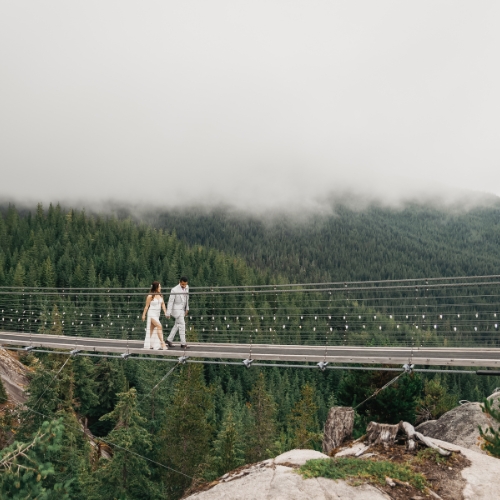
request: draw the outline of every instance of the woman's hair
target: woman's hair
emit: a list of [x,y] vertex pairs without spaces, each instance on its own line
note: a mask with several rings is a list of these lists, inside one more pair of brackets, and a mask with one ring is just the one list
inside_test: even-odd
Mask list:
[[160,292],[158,290],[160,283],[157,281],[153,281],[152,285],[151,286],[150,293],[153,297],[152,296],[152,300],[154,300],[156,295],[160,295],[161,298],[161,296]]

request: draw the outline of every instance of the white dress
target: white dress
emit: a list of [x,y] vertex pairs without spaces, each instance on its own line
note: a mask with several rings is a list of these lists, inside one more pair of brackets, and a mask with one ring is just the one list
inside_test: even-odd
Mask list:
[[161,309],[163,301],[162,297],[156,296],[153,300],[151,300],[149,308],[147,314],[147,319],[146,334],[144,344],[144,348],[147,349],[152,348],[156,350],[160,349],[161,345],[157,332],[157,327],[154,328],[151,335],[150,329],[151,323],[151,319],[155,319],[156,321],[160,322],[160,317]]

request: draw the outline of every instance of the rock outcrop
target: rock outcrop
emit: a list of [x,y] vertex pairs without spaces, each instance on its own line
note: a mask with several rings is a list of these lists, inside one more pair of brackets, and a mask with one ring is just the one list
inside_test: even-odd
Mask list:
[[0,347],[0,376],[11,403],[18,404],[22,404],[28,399],[24,391],[29,382],[28,378],[29,368],[28,368],[16,359],[16,358],[12,353],[5,349]]
[[207,490],[192,494],[186,498],[190,500],[256,500],[260,499],[289,500],[390,500],[389,496],[375,487],[368,484],[353,487],[343,480],[335,481],[324,478],[305,479],[295,471],[295,467],[303,465],[308,459],[329,458],[320,452],[309,450],[292,450],[272,459],[239,469],[222,477],[216,485]]
[[[478,427],[481,426],[484,430],[491,426],[498,428],[498,424],[488,415],[482,412],[480,403],[474,402],[461,405],[444,414],[437,420],[431,420],[423,423],[416,427],[416,430],[426,436],[448,442],[480,453],[487,454],[481,447],[482,441],[480,436]],[[500,392],[496,392],[487,399],[494,401],[494,408],[498,408],[500,396]]]

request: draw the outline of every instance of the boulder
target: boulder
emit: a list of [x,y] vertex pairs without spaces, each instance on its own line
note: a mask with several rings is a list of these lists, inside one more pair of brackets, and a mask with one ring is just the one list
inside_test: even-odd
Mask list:
[[29,381],[28,376],[29,368],[24,365],[9,351],[0,347],[0,376],[6,391],[8,395],[9,401],[15,404],[22,404],[28,399],[24,391]]
[[[444,414],[437,420],[431,420],[423,423],[416,427],[416,430],[426,436],[455,444],[462,447],[486,454],[486,452],[481,448],[482,440],[480,436],[478,427],[481,426],[484,430],[491,426],[498,428],[498,423],[493,420],[490,416],[482,412],[481,404],[476,402],[469,402],[455,408]],[[487,398],[494,401],[494,407],[498,408],[498,400],[500,397],[500,392],[496,392]]]

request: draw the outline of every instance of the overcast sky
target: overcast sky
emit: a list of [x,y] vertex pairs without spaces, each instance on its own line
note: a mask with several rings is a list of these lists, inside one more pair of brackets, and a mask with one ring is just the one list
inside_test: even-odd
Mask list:
[[151,204],[232,203],[242,207],[312,206],[331,192],[352,192],[389,201],[410,198],[444,199],[464,189],[500,195],[500,1],[256,0],[110,1],[2,1],[0,7],[0,196],[20,199],[60,202],[126,201]]

